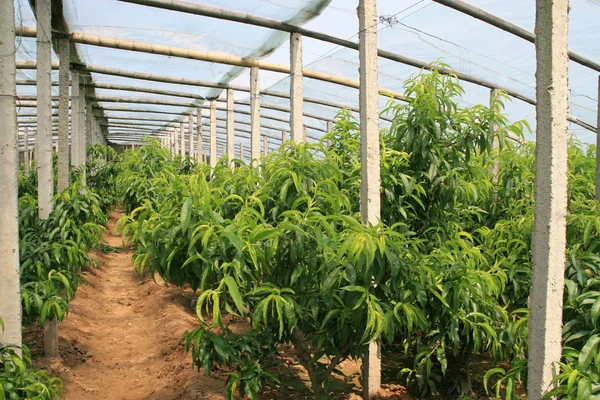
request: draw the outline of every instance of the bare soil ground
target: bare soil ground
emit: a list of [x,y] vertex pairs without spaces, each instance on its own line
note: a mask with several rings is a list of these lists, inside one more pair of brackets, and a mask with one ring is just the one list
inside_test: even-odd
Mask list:
[[[115,233],[115,224],[121,214],[115,210],[111,215],[102,241],[118,250],[106,254],[95,250],[92,255],[98,262],[98,268],[87,271],[74,299],[71,303],[68,316],[59,326],[59,343],[61,359],[43,359],[41,328],[37,325],[30,327],[25,334],[25,342],[29,344],[36,366],[47,369],[53,374],[62,378],[65,386],[65,400],[160,400],[225,399],[225,375],[219,370],[211,378],[193,369],[190,355],[186,353],[181,340],[182,334],[198,327],[198,319],[191,307],[192,291],[163,285],[148,278],[141,279],[132,264],[133,250],[123,246],[121,236]],[[261,398],[266,399],[312,399],[306,371],[299,366],[291,348],[282,345],[279,359],[274,361],[273,368],[282,381],[276,388],[265,387]],[[360,399],[360,362],[346,361],[340,367],[346,376],[342,379],[335,379],[336,399]],[[410,399],[403,387],[396,385],[384,385],[381,396],[386,399]]]

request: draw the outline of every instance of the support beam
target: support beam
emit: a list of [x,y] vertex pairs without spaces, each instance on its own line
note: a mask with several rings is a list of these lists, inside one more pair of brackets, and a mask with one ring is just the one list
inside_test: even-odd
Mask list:
[[[38,178],[38,211],[40,219],[47,219],[52,209],[53,187],[52,144],[51,76],[51,19],[50,0],[36,0],[37,38],[37,108],[36,159]],[[51,354],[45,354],[52,357],[57,357],[57,348],[55,349],[45,349]]]
[[197,139],[196,141],[197,143],[196,148],[197,146],[196,155],[196,160],[198,163],[202,162],[203,145],[202,130],[202,108],[198,107],[197,110],[196,114],[197,122],[197,127],[196,134]]
[[[495,131],[496,129],[495,125],[491,121],[489,128],[489,132],[492,137],[492,144],[491,149],[493,154],[492,163],[489,170],[492,177],[492,181],[494,184],[498,184],[499,164],[499,140],[498,136]],[[498,97],[498,92],[495,90],[490,90],[490,110],[494,107]],[[493,193],[493,197],[497,200],[497,193]]]
[[267,136],[263,136],[263,157],[267,157],[269,154],[268,138]]
[[174,154],[175,156],[179,155],[180,151],[179,147],[180,145],[180,137],[178,127],[175,127],[174,132],[174,144],[175,142],[174,150]]
[[557,363],[561,360],[562,320],[566,238],[568,125],[566,121],[568,113],[568,16],[569,0],[536,0],[536,95],[538,102],[536,113],[536,156],[535,199],[532,246],[532,282],[530,294],[528,376],[527,395],[529,400],[540,400],[551,388],[551,382],[557,373]]
[[[359,0],[358,12],[359,26],[360,89],[359,94],[360,111],[361,153],[361,172],[360,205],[361,216],[365,223],[371,225],[378,224],[380,217],[380,175],[379,120],[378,75],[377,40],[377,21],[376,0]],[[363,398],[368,399],[376,398],[380,389],[381,381],[381,362],[380,347],[377,341],[369,344],[363,359]]]
[[290,124],[292,140],[299,144],[305,141],[303,122],[303,65],[302,38],[300,34],[296,33],[292,33],[290,37],[290,67],[291,71],[290,78]]
[[[514,35],[535,44],[536,34],[500,18],[481,9],[459,0],[434,0],[435,2],[456,10]],[[573,61],[579,64],[594,70],[600,73],[600,64],[577,53],[572,51],[568,51],[568,57]]]
[[195,145],[194,144],[194,133],[193,124],[194,126],[193,114],[190,113],[188,116],[188,124],[189,148],[188,150],[190,158],[193,158],[195,149],[194,150]]
[[2,298],[0,302],[0,315],[5,325],[4,330],[0,329],[0,343],[22,346],[22,324],[19,267],[18,196],[18,161],[17,129],[16,110],[14,104],[16,96],[15,43],[15,13],[13,0],[0,0],[0,56],[0,112],[0,125],[4,131],[0,135],[0,192],[0,260],[0,291]]
[[[89,89],[85,85],[80,87],[79,110],[78,116],[80,129],[79,132],[80,139],[79,146],[79,158],[83,165],[87,160],[87,148],[88,144],[85,132],[86,118],[86,95]],[[93,104],[92,106],[92,112],[93,110]]]
[[[205,87],[227,89],[231,90],[250,93],[250,88],[245,86],[217,83],[206,81],[194,80],[151,74],[142,73],[112,68],[88,65],[87,66],[77,65],[72,65],[76,69],[90,73],[95,73],[114,76],[124,77],[155,82],[168,83],[198,87]],[[304,102],[315,104],[336,109],[347,109],[354,112],[359,112],[358,108],[349,106],[339,103],[332,102],[321,99],[304,97]],[[269,90],[262,90],[263,95],[287,99],[291,98],[288,93]],[[17,67],[34,66],[36,66],[28,62],[18,62]],[[323,117],[311,115],[304,113],[305,116],[318,119],[323,119]],[[391,122],[391,118],[382,117],[382,119]]]
[[25,176],[29,176],[30,162],[30,156],[29,145],[30,147],[29,138],[29,131],[28,127],[25,127],[24,130],[24,172]]
[[[317,32],[284,22],[241,13],[178,0],[120,0],[122,1],[191,14],[238,22],[291,33],[297,33],[303,36],[355,50],[359,49],[358,43]],[[523,100],[518,92],[502,87],[495,83],[463,73],[457,70],[443,68],[438,71],[445,75],[455,75],[461,80],[492,89],[496,88],[504,91],[511,96]],[[379,57],[414,67],[418,69],[432,70],[434,66],[430,63],[400,55],[386,50],[376,49]]]
[[85,129],[85,140],[87,145],[93,145],[92,127],[93,113],[92,103],[90,100],[86,100]]
[[182,122],[181,120],[179,130],[180,128],[180,154],[182,158],[185,158],[186,154],[185,143],[185,127],[183,121]]
[[61,192],[69,186],[69,155],[70,151],[69,146],[69,87],[70,85],[69,72],[70,45],[67,39],[58,39],[59,55],[59,124],[58,150],[57,165],[58,169],[57,174],[57,191]]
[[[53,148],[52,139],[51,71],[52,67],[51,58],[51,0],[36,0],[37,40],[37,107],[38,121],[36,143],[37,153],[36,157],[38,180],[38,210],[39,218],[44,220],[48,218],[53,208],[52,200],[54,187],[53,182],[53,173],[52,152]],[[57,319],[47,321],[44,327],[44,351],[46,357],[58,357],[58,326]]]
[[[276,72],[288,75],[290,74],[290,67],[287,65],[279,64],[215,52],[209,52],[143,42],[126,40],[83,33],[81,32],[74,32],[69,37],[72,42],[80,44],[152,54],[216,63],[240,67],[251,68],[257,68],[268,71]],[[306,70],[302,73],[308,78],[336,84],[347,87],[358,89],[360,85],[357,81],[323,73],[318,71]],[[387,96],[392,96],[399,100],[405,100],[404,94],[391,90],[382,88],[378,90],[380,94]]]
[[227,140],[227,152],[229,162],[233,168],[232,160],[235,158],[234,149],[234,93],[233,89],[227,89],[226,98],[227,103],[226,108],[226,118]]
[[71,123],[72,127],[71,142],[71,165],[76,168],[81,166],[85,162],[85,158],[81,158],[82,130],[80,115],[81,111],[81,92],[79,74],[77,71],[72,71],[71,78],[71,95],[72,119]]
[[[200,99],[204,99],[204,97],[189,93],[165,90],[141,88],[136,86],[125,85],[101,84],[96,84],[95,88],[100,89],[117,90],[121,92],[124,91],[145,92],[153,94],[157,94],[176,97]],[[285,107],[274,105],[261,105],[262,108],[270,109],[283,112],[290,113],[290,109]],[[261,118],[271,119],[281,122],[290,123],[289,119],[265,116]],[[313,114],[305,113],[304,116],[320,120],[324,120],[325,119],[321,116]],[[324,129],[313,125],[307,125],[312,129],[322,131],[324,132]],[[238,101],[237,104],[246,106],[250,105],[250,102]],[[236,110],[236,113],[241,114],[250,115],[250,113],[242,110]],[[195,104],[188,104],[182,103],[182,106],[195,106]],[[226,102],[226,99],[215,99],[219,102]],[[226,107],[217,107],[218,110],[226,110]],[[174,113],[177,115],[188,115],[185,113]],[[131,109],[128,111],[140,112],[139,110]],[[101,110],[110,110],[107,108],[102,106]],[[162,111],[152,111],[155,113],[162,113]],[[199,106],[205,108],[209,108],[209,106]],[[151,112],[149,111],[140,111],[143,112]]]
[[216,109],[216,101],[212,100],[210,103],[210,147],[209,151],[210,155],[210,167],[213,168],[217,165],[216,143],[216,137],[217,133],[216,130],[217,126]]
[[256,67],[252,67],[250,74],[250,85],[251,91],[250,95],[251,107],[251,159],[256,160],[257,164],[260,157],[260,97],[259,74],[259,69]]
[[598,95],[597,118],[597,133],[596,142],[597,146],[596,151],[596,184],[595,188],[596,200],[600,201],[600,75],[598,81]]

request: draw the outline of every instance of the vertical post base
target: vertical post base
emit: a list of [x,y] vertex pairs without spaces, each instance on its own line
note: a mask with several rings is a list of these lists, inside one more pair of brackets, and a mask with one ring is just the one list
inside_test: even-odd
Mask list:
[[44,330],[43,334],[44,340],[44,352],[45,356],[51,358],[55,358],[59,357],[58,344],[58,322],[56,318],[46,321],[44,325]]
[[373,342],[368,345],[368,348],[363,358],[363,368],[362,372],[363,380],[363,398],[367,400],[373,398],[379,394],[381,383],[381,350],[380,346],[377,342]]

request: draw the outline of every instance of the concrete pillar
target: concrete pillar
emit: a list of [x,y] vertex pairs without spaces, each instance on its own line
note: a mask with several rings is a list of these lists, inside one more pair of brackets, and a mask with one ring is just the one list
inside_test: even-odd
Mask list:
[[29,131],[28,127],[24,127],[24,173],[27,177],[29,174],[30,162],[29,139]]
[[[328,122],[327,120],[327,133],[330,134],[334,131],[333,130],[334,125],[333,121],[329,120]],[[328,144],[327,142],[328,147],[331,147],[332,145],[333,144],[331,139],[328,139]]]
[[81,135],[80,137],[81,129],[79,116],[80,110],[80,96],[79,73],[73,69],[71,72],[71,109],[72,113],[71,124],[71,165],[74,167],[78,167],[83,164],[83,160],[80,157]]
[[175,155],[179,155],[180,154],[179,145],[180,138],[178,128],[176,127],[174,127],[174,153]]
[[216,152],[216,134],[217,136],[216,127],[217,129],[216,120],[216,100],[212,100],[210,103],[210,165],[213,169],[216,166],[218,158]]
[[[51,65],[51,0],[36,0],[37,32],[37,117],[38,121],[36,142],[37,152],[38,196],[38,210],[40,219],[47,219],[52,209],[53,187],[53,172],[52,157],[53,145],[52,140]],[[47,349],[53,357],[57,351]]]
[[16,92],[15,46],[15,17],[13,0],[0,0],[0,70],[0,125],[3,129],[3,134],[0,134],[0,190],[0,257],[0,291],[2,298],[0,302],[0,316],[3,320],[5,327],[3,332],[0,328],[0,343],[21,346],[22,342],[21,300],[20,295],[19,264],[18,205],[18,142],[17,121],[15,104]]
[[290,37],[290,118],[291,138],[297,143],[301,143],[306,141],[305,131],[303,125],[303,77],[302,42],[302,36],[298,33],[292,33]]
[[226,106],[227,110],[226,121],[227,143],[227,151],[229,163],[231,164],[234,157],[235,157],[234,151],[234,94],[233,89],[227,89],[227,101]]
[[194,121],[193,117],[194,118],[193,114],[189,114],[188,117],[188,124],[189,148],[188,150],[190,158],[193,158],[194,152],[194,131],[193,127]]
[[267,136],[263,136],[263,157],[264,157],[268,156],[269,152],[268,143],[268,138]]
[[287,141],[287,135],[285,131],[282,131],[282,145],[286,143],[285,142]]
[[[361,216],[366,224],[377,224],[380,218],[380,168],[378,70],[377,39],[377,21],[376,0],[359,0],[358,12],[359,28],[360,87],[359,91],[361,146],[361,173],[360,206]],[[374,398],[379,392],[381,381],[381,368],[380,347],[375,341],[369,345],[363,360],[363,395],[365,399]]]
[[69,186],[69,90],[70,44],[67,39],[58,39],[59,51],[59,115],[58,154],[57,189],[60,193]]
[[[495,132],[496,128],[492,121],[489,126],[490,134],[494,136],[491,145],[491,149],[493,154],[492,163],[490,167],[490,174],[492,175],[492,179],[494,183],[498,183],[499,165],[499,140]],[[490,109],[497,98],[498,93],[494,88],[490,92]]]
[[600,75],[598,78],[598,112],[596,118],[596,200],[600,201]]
[[568,0],[536,0],[536,97],[537,101],[536,116],[536,163],[534,216],[532,246],[532,283],[530,295],[528,378],[527,395],[529,400],[540,400],[551,388],[551,381],[558,371],[556,363],[561,360],[562,318],[566,237],[567,192],[568,98]]
[[79,156],[78,156],[82,163],[85,164],[87,159],[87,144],[88,144],[85,132],[86,120],[86,92],[87,90],[85,85],[80,85],[78,122],[79,124]]
[[85,125],[85,140],[87,145],[92,145],[94,144],[93,140],[92,129],[93,122],[92,124],[93,116],[92,106],[91,102],[87,101],[86,102]]
[[198,107],[197,110],[197,130],[196,132],[197,136],[197,140],[196,141],[197,143],[196,148],[197,146],[196,160],[198,163],[202,162],[203,147],[202,128],[202,108]]
[[259,74],[259,69],[256,67],[252,67],[250,75],[250,91],[251,113],[251,154],[252,164],[256,166],[260,158],[260,97]]
[[180,123],[180,153],[182,158],[185,158],[186,154],[186,153],[185,144],[186,146],[185,139],[185,128],[184,123],[182,120]]
[[102,132],[98,119],[95,116],[93,119],[94,123],[95,141],[94,145],[95,144],[105,144],[104,138]]
[[[53,185],[53,175],[52,152],[53,148],[52,135],[52,128],[51,77],[51,0],[36,0],[37,38],[37,110],[38,126],[36,142],[38,150],[37,170],[38,174],[38,211],[40,219],[47,219],[52,211]],[[57,320],[46,322],[44,329],[44,349],[46,357],[58,357],[58,335]]]
[[244,161],[244,144],[242,143],[240,143],[239,159],[243,161]]

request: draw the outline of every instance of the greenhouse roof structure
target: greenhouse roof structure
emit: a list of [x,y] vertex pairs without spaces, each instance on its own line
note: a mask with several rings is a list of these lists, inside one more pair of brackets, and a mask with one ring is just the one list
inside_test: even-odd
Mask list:
[[[204,61],[178,56],[127,50],[119,44],[94,41],[98,37],[234,57],[258,60],[267,64],[287,66],[290,59],[289,31],[300,31],[303,37],[304,79],[304,122],[309,140],[320,139],[341,106],[358,111],[358,88],[329,81],[328,76],[358,82],[357,19],[354,4],[339,0],[323,0],[274,2],[265,0],[232,1],[68,0],[60,2],[67,33],[82,36],[81,42],[74,37],[77,54],[71,53],[71,62],[89,71],[95,91],[95,105],[107,118],[111,141],[122,141],[124,137],[111,134],[125,129],[114,125],[121,118],[129,116],[141,119],[171,111],[170,119],[177,121],[211,98],[224,102],[217,109],[218,120],[225,120],[225,86],[249,88],[249,68],[208,59]],[[424,67],[437,63],[458,76],[465,91],[459,102],[464,105],[489,104],[490,88],[502,88],[513,97],[506,105],[506,112],[510,120],[527,120],[535,132],[535,46],[530,40],[533,35],[535,2],[531,0],[478,0],[467,3],[445,0],[408,0],[402,2],[383,0],[378,2],[378,28],[380,107],[382,111],[390,98],[384,91],[402,94],[404,81]],[[572,0],[570,12],[569,44],[572,55],[569,65],[570,129],[582,142],[594,142],[598,107],[597,78],[600,67],[600,3],[596,0]],[[262,131],[279,137],[282,130],[289,130],[289,105],[290,73],[266,67],[260,70]],[[239,143],[248,143],[247,126],[250,122],[249,89],[235,91],[235,125]],[[15,0],[17,26],[34,29],[36,21],[30,2]],[[33,61],[36,56],[35,37],[18,37],[17,61]],[[35,69],[19,69],[17,95],[35,96],[35,86],[25,84],[35,79]],[[141,99],[177,101],[176,105],[142,104]],[[140,119],[136,126],[149,132],[160,128]],[[175,78],[192,84],[176,84],[160,81],[160,77]],[[158,79],[135,79],[136,74],[151,75]],[[308,72],[325,74],[321,79],[311,78]],[[485,15],[493,17],[501,25],[493,26]],[[483,15],[466,15],[473,8]],[[309,100],[326,100],[332,107]],[[58,83],[58,71],[53,71],[53,81]],[[389,127],[389,122],[382,118],[381,127]],[[23,107],[21,113],[31,113],[31,109]]]

